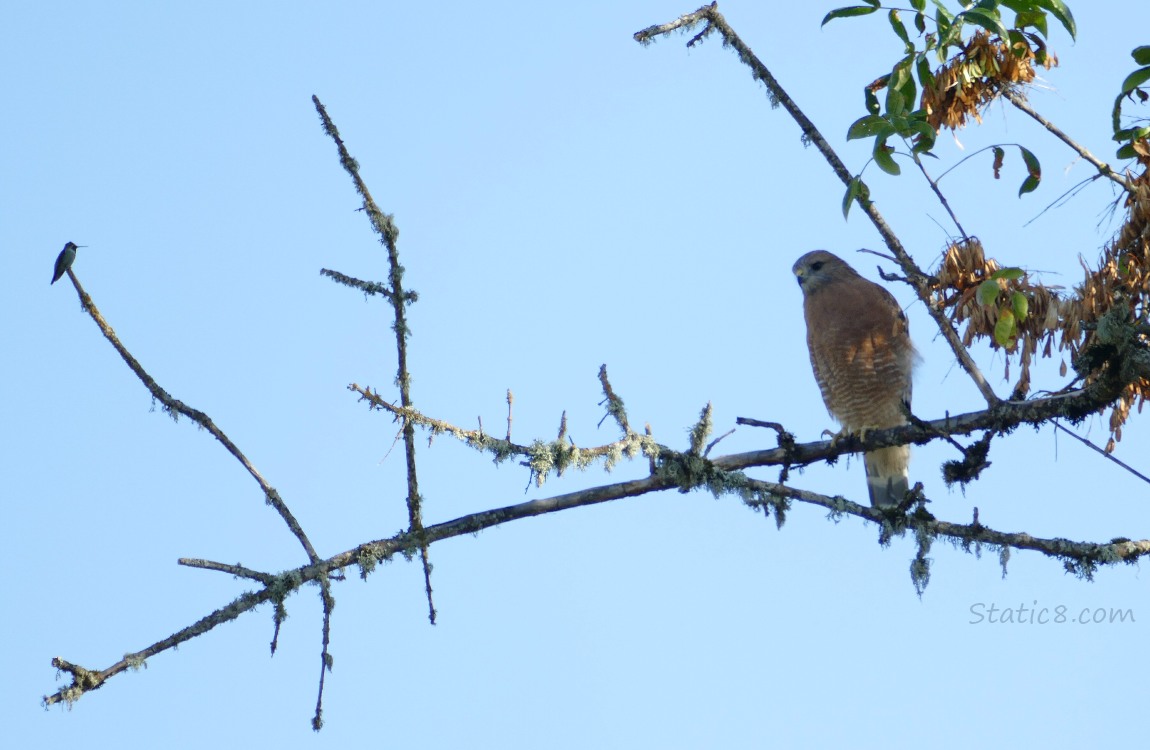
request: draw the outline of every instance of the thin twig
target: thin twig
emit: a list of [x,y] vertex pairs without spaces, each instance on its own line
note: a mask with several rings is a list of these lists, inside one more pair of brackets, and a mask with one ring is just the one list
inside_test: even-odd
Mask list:
[[732,428],[725,433],[716,437],[707,444],[703,452],[704,457],[708,456],[713,448],[721,441],[727,437],[735,433],[735,428]]
[[195,409],[174,398],[150,376],[139,362],[120,341],[112,328],[106,321],[75,275],[68,268],[70,278],[79,296],[84,310],[90,315],[101,331],[133,372],[147,388],[154,399],[163,405],[163,409],[175,419],[180,415],[188,417],[219,441],[241,464],[259,485],[268,503],[275,509],[298,540],[313,564],[321,560],[301,526],[277,492],[262,476],[242,452],[206,413]]
[[1150,483],[1150,478],[1140,472],[1085,438],[1064,427],[1061,423],[1056,420],[1051,420],[1054,426],[1097,452],[1138,478],[1145,482]]
[[507,389],[506,395],[507,409],[507,421],[506,440],[509,444],[512,439],[513,406],[514,398],[511,389]]
[[266,585],[272,583],[275,579],[274,575],[250,569],[237,564],[229,564],[194,558],[178,558],[178,565],[227,573],[237,577],[246,578],[260,582]]
[[623,401],[614,391],[609,381],[606,365],[602,364],[599,373],[599,377],[604,393],[604,400],[600,403],[606,405],[607,413],[599,424],[606,420],[608,416],[613,417],[625,435],[632,435]]
[[940,202],[961,234],[964,240],[969,239],[969,236],[961,224],[938,185],[936,180],[932,179],[921,160],[919,154],[912,152],[912,157],[914,162],[919,169]]
[[[390,301],[394,301],[394,293],[386,286],[378,282],[371,282],[358,279],[330,269],[321,269],[320,274],[326,276],[343,285],[358,289],[368,296],[375,295],[382,295]],[[406,291],[403,299],[409,304],[418,300],[418,294],[413,291]]]
[[1094,174],[1082,180],[1067,190],[1050,202],[1037,214],[1025,222],[1022,226],[1024,228],[1028,227],[1040,218],[1048,211],[1054,208],[1059,208],[1095,181],[1101,178],[1102,174]]
[[[849,186],[853,176],[822,134],[802,111],[765,66],[727,23],[724,17],[717,10],[715,3],[666,24],[653,26],[636,33],[633,38],[646,45],[657,36],[682,28],[687,28],[704,20],[720,32],[726,46],[733,48],[741,61],[751,69],[753,77],[765,85],[771,102],[780,104],[799,125],[805,143],[814,144],[844,185]],[[893,252],[913,288],[949,345],[959,363],[972,379],[990,407],[998,403],[999,399],[962,342],[959,335],[941,307],[932,302],[928,275],[919,268],[871,200],[860,193],[855,199],[879,232],[888,248]]]
[[1123,176],[1113,171],[1111,167],[1097,158],[1088,150],[1073,140],[1060,129],[1032,108],[1023,96],[1017,91],[1012,88],[1005,88],[1002,92],[1003,96],[1017,108],[1037,121],[1051,133],[1066,144],[1084,159],[1096,167],[1101,175],[1111,180],[1128,192],[1132,192],[1132,186]]

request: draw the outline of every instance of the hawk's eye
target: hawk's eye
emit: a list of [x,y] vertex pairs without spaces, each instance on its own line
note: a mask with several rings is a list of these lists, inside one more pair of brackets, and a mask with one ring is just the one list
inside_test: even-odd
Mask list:
[[824,261],[818,261],[811,264],[811,270],[816,272],[820,271],[824,264]]

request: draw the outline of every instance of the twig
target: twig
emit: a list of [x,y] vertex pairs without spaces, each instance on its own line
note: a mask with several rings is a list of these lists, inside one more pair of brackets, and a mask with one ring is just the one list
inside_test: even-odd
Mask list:
[[274,575],[253,570],[240,565],[227,564],[213,561],[193,558],[178,558],[178,565],[227,573],[237,577],[246,578],[260,582],[269,586],[275,579]]
[[938,185],[936,180],[932,179],[926,169],[919,155],[912,151],[912,157],[914,162],[928,183],[931,189],[935,194],[941,204],[947,212],[964,239],[969,239],[969,236],[961,224]]
[[1112,454],[1097,446],[1087,439],[1079,435],[1068,429],[1056,420],[1052,420],[1054,427],[1064,432],[1097,452],[1138,478],[1145,482],[1150,483],[1150,478],[1133,468],[1116,457]]
[[617,396],[609,382],[606,365],[602,364],[599,373],[599,377],[604,393],[604,399],[600,404],[606,404],[607,414],[600,420],[599,425],[609,416],[615,419],[626,436],[632,434],[622,399]]
[[512,437],[512,424],[513,416],[512,412],[514,399],[511,389],[507,389],[506,397],[507,407],[507,422],[506,441],[510,444]]
[[[821,133],[785,91],[767,68],[733,30],[717,10],[716,4],[711,4],[667,24],[653,26],[636,33],[633,37],[642,44],[650,43],[655,37],[682,28],[689,27],[704,20],[720,32],[726,46],[733,48],[741,61],[751,69],[753,77],[765,85],[772,104],[778,102],[799,125],[805,143],[814,144],[844,185],[849,186],[853,177],[842,161]],[[923,303],[952,350],[959,363],[975,383],[990,407],[1000,400],[973,360],[942,308],[932,303],[928,276],[918,267],[871,200],[860,194],[854,198],[870,219],[906,274],[907,280]]]
[[1037,214],[1023,224],[1023,228],[1028,227],[1044,215],[1045,213],[1053,208],[1059,208],[1064,205],[1093,182],[1104,176],[1100,174],[1094,174],[1082,180],[1067,190],[1050,202]]
[[732,428],[725,433],[711,440],[706,446],[703,452],[703,456],[708,456],[713,448],[721,441],[727,437],[735,433],[735,428]]
[[[321,269],[320,274],[326,276],[339,283],[360,290],[366,295],[380,295],[394,302],[394,293],[386,286],[378,282],[371,282],[358,279],[330,269]],[[405,291],[403,300],[409,304],[418,301],[418,294],[413,291]]]
[[[645,46],[658,37],[680,29],[687,30],[705,18],[717,8],[717,1],[707,6],[704,6],[692,13],[682,15],[676,20],[666,24],[654,25],[634,34],[634,39]],[[699,39],[701,35],[696,35],[692,41]]]
[[1107,164],[1096,157],[1084,147],[1080,145],[1031,107],[1024,97],[1018,92],[1012,88],[1003,88],[1002,95],[1017,108],[1034,119],[1056,137],[1061,140],[1084,159],[1096,167],[1101,175],[1111,180],[1128,192],[1132,192],[1132,186],[1122,175],[1118,174]]

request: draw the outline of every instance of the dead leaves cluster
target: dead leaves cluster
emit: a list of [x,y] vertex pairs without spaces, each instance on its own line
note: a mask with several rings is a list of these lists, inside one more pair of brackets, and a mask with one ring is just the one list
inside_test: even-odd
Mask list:
[[936,131],[942,128],[958,129],[964,127],[969,116],[981,124],[980,111],[1005,88],[1030,83],[1036,77],[1035,62],[1048,69],[1057,64],[1057,57],[1042,47],[1034,49],[1022,41],[1011,44],[980,30],[972,36],[963,49],[935,72],[933,83],[924,86],[921,98],[921,107],[927,114],[927,121]]
[[[1126,199],[1127,218],[1117,235],[1103,250],[1095,271],[1083,260],[1084,280],[1068,295],[1059,287],[1042,285],[1020,270],[1012,273],[987,256],[977,237],[955,242],[949,245],[935,274],[935,303],[948,310],[955,324],[966,324],[961,336],[966,346],[985,338],[993,348],[1006,350],[1006,374],[1009,378],[1012,357],[1016,356],[1021,370],[1015,394],[1019,398],[1030,388],[1030,367],[1036,353],[1047,359],[1056,351],[1066,353],[1059,374],[1066,375],[1067,362],[1092,345],[1099,320],[1117,304],[1128,305],[1135,320],[1145,323],[1150,316],[1150,177],[1145,172],[1133,180],[1134,189]],[[1135,403],[1139,411],[1150,396],[1150,381],[1143,379],[1130,383],[1113,407],[1108,424],[1112,435],[1107,448],[1112,450]],[[1012,337],[1003,345],[1003,317],[1012,316]],[[1088,383],[1099,373],[1079,373]],[[986,294],[986,284],[997,284],[997,295],[992,286]]]

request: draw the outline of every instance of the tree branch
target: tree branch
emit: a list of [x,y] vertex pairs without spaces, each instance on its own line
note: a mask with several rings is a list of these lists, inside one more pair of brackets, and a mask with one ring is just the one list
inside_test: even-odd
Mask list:
[[[313,95],[313,103],[322,120],[324,129],[337,145],[341,162],[363,199],[365,212],[387,250],[389,266],[390,293],[386,295],[393,307],[397,355],[397,370],[396,383],[400,389],[401,405],[411,407],[410,378],[407,362],[406,340],[410,334],[406,317],[406,306],[416,298],[409,298],[403,287],[404,268],[399,262],[397,246],[398,230],[391,215],[383,213],[378,207],[359,173],[358,163],[352,158],[322,103]],[[419,493],[415,454],[414,426],[406,421],[403,426],[408,489],[407,503],[411,530],[418,535],[422,532],[422,499]],[[426,547],[420,550],[431,625],[436,623],[436,615],[432,595],[431,568]]]
[[164,410],[175,420],[181,415],[188,417],[218,440],[241,464],[258,483],[267,501],[279,514],[304,549],[312,564],[321,560],[302,528],[276,490],[270,486],[242,452],[212,420],[206,413],[192,408],[174,398],[149,375],[139,362],[124,346],[81,285],[75,274],[69,273],[70,277],[77,291],[84,310],[90,315],[101,331],[133,372],[147,388],[154,399],[162,404]]
[[[726,46],[733,47],[741,61],[751,69],[753,77],[763,83],[767,89],[772,104],[781,104],[801,128],[804,142],[813,144],[823,156],[839,179],[848,186],[853,178],[848,169],[820,132],[782,87],[766,67],[726,22],[717,9],[717,3],[712,3],[669,23],[650,27],[634,34],[635,41],[648,45],[656,37],[706,21],[720,33]],[[958,362],[973,380],[989,406],[996,404],[999,399],[961,341],[959,335],[941,308],[932,302],[929,276],[917,266],[903,245],[869,198],[860,195],[855,198],[896,258],[912,287],[950,346]]]
[[[45,705],[78,700],[85,692],[100,688],[110,677],[143,664],[144,660],[223,624],[267,601],[281,600],[307,583],[329,584],[330,573],[356,565],[364,578],[380,563],[400,554],[409,555],[427,545],[518,520],[674,488],[682,490],[704,487],[716,495],[737,494],[748,506],[766,511],[773,507],[780,518],[790,499],[825,508],[837,515],[852,515],[880,526],[884,540],[909,531],[954,539],[966,550],[983,544],[1035,551],[1063,561],[1069,570],[1089,578],[1101,564],[1132,563],[1150,553],[1150,540],[1115,539],[1109,543],[1077,542],[1060,538],[1038,538],[1022,532],[1000,532],[976,522],[965,525],[939,521],[920,507],[913,512],[869,507],[838,497],[832,497],[776,483],[753,479],[731,468],[751,465],[747,454],[719,458],[712,462],[696,454],[669,451],[660,457],[658,473],[641,479],[620,482],[478,512],[424,528],[418,536],[410,531],[355,547],[323,561],[280,573],[261,591],[247,593],[190,626],[100,671],[86,669],[57,658],[52,660],[53,667],[72,675],[72,684],[43,699]],[[201,566],[220,570],[228,566],[209,564]]]
[[1061,140],[1084,159],[1096,167],[1100,174],[1116,183],[1128,192],[1132,192],[1133,188],[1125,177],[1113,171],[1111,167],[1097,158],[1088,150],[1076,142],[1056,126],[1032,108],[1021,93],[1009,87],[1005,87],[1002,91],[1002,95],[1017,108],[1034,119],[1056,137]]

